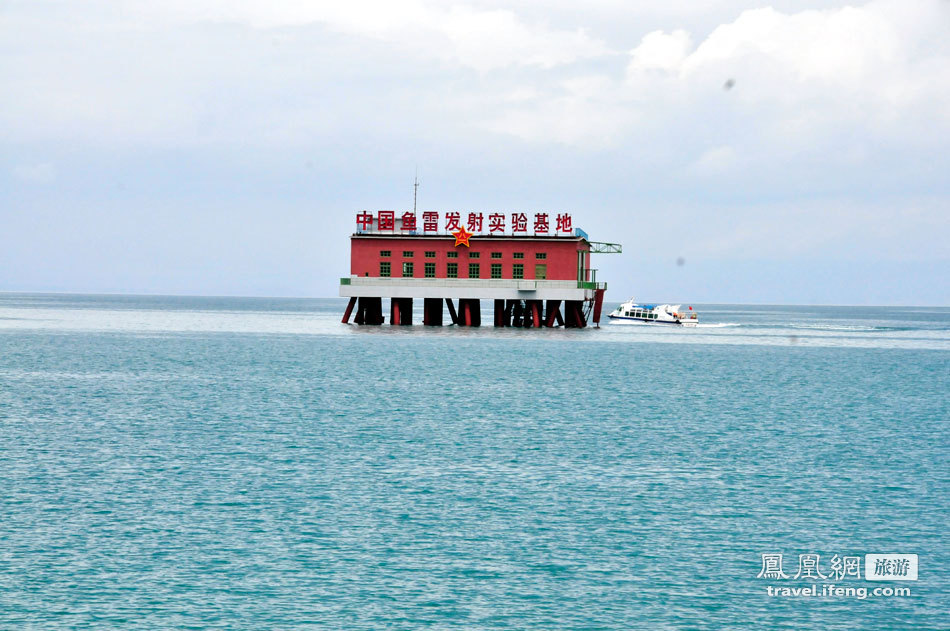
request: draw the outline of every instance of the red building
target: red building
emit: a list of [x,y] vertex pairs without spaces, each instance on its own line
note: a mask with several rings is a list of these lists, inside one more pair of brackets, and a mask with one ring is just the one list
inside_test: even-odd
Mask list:
[[390,324],[412,324],[412,299],[423,298],[424,325],[442,325],[444,302],[453,323],[462,326],[480,326],[482,301],[492,301],[495,326],[553,326],[584,327],[589,317],[597,325],[606,284],[596,282],[596,271],[590,268],[591,252],[620,252],[620,245],[590,242],[583,230],[573,229],[571,215],[538,213],[530,219],[525,213],[447,213],[423,212],[420,222],[413,212],[397,215],[394,211],[362,212],[357,217],[357,231],[351,237],[350,277],[341,279],[340,295],[350,299],[343,321],[348,322],[354,310],[356,324],[383,324],[382,298],[390,298]]

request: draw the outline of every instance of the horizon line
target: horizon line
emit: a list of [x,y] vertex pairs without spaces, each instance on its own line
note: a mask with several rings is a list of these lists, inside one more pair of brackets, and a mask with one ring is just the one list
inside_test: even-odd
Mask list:
[[[57,291],[34,291],[0,290],[0,295],[18,294],[23,295],[72,296],[114,296],[139,297],[194,298],[245,298],[250,299],[319,300],[330,299],[347,300],[339,296],[297,296],[234,294],[160,293]],[[782,303],[760,302],[695,302],[689,303],[679,300],[683,304],[715,306],[806,307],[888,307],[909,308],[913,307],[936,308],[950,308],[950,304],[849,304],[827,303]],[[642,299],[648,302],[657,302],[652,299]]]

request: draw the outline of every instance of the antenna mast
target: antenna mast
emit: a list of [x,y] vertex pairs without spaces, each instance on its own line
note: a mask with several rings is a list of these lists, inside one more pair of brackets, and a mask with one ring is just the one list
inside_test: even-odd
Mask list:
[[416,214],[417,200],[417,195],[419,184],[417,176],[417,171],[414,180],[414,197],[413,210],[413,214]]

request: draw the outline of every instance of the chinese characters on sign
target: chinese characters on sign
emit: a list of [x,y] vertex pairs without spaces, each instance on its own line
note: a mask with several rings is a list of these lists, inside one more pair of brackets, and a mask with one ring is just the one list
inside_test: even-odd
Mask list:
[[567,213],[559,213],[552,216],[547,213],[535,213],[531,222],[527,214],[518,212],[509,214],[469,212],[463,219],[462,214],[454,211],[444,213],[440,220],[440,213],[432,211],[421,212],[421,223],[414,212],[405,212],[398,216],[395,211],[378,211],[374,214],[363,210],[356,217],[358,231],[376,231],[385,232],[408,231],[427,233],[454,233],[464,228],[473,234],[487,234],[536,235],[573,235],[572,216]]

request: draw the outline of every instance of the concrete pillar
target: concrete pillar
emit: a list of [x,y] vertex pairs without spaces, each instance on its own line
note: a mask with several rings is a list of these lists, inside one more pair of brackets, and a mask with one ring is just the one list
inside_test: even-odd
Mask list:
[[506,325],[504,318],[505,314],[505,301],[496,299],[494,302],[494,327],[505,327]]
[[429,326],[442,326],[443,320],[443,314],[442,299],[436,298],[425,298],[423,306],[424,312],[424,325]]
[[447,298],[445,300],[448,308],[452,323],[456,325],[460,325],[460,321],[454,305],[451,299]]
[[523,305],[521,300],[515,300],[513,307],[513,313],[512,326],[517,327],[525,327],[524,316],[524,310]]
[[355,324],[366,325],[379,325],[383,323],[384,319],[382,315],[382,297],[359,297],[357,303],[357,314],[355,320]]

